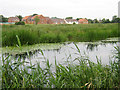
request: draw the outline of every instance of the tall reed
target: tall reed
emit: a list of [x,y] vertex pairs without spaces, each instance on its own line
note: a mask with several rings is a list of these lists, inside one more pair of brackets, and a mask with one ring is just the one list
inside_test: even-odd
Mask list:
[[21,41],[21,45],[25,45],[25,44],[29,45],[39,43],[55,43],[69,41],[73,41],[77,42],[82,41],[93,41],[105,39],[111,37],[117,37],[119,36],[118,31],[118,24],[91,24],[83,25],[85,24],[75,25],[70,25],[64,24],[62,25],[18,25],[20,26],[12,25],[3,25],[2,36],[2,45],[5,46],[16,46],[17,42],[16,35],[18,35]]
[[[3,63],[2,68],[2,86],[3,90],[5,88],[120,88],[119,83],[119,67],[117,56],[116,59],[115,60],[110,62],[109,65],[102,65],[101,61],[97,58],[97,63],[95,63],[84,57],[84,58],[80,55],[80,56],[73,60],[73,62],[78,60],[78,64],[70,64],[69,62],[67,66],[57,63],[55,59],[55,72],[51,71],[51,67],[52,65],[48,62],[50,61],[45,59],[45,63],[46,67],[44,67],[44,68],[40,66],[40,63],[34,64],[31,63],[31,61],[27,62],[23,59],[22,60],[19,58],[16,60],[12,59],[11,56],[3,57],[2,58]],[[80,50],[77,46],[78,45],[75,45],[78,50],[78,54],[80,54]],[[42,55],[44,55],[42,51],[41,50]],[[115,55],[118,56],[117,54]]]

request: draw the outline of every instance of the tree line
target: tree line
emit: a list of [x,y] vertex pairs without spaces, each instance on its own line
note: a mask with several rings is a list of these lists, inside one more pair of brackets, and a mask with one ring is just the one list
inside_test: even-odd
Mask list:
[[[118,17],[116,16],[118,15],[114,15],[112,18],[112,20],[106,19],[104,18],[100,20],[96,19],[89,19],[85,18],[87,19],[89,23],[120,23],[120,18]],[[0,15],[0,22],[8,22],[8,18],[3,16],[4,15]],[[16,17],[18,17],[21,22],[23,17],[21,16],[23,15],[16,15]],[[73,17],[67,17],[64,19],[73,19]],[[35,15],[39,15],[37,14],[33,14],[33,16]],[[80,18],[75,19],[78,20],[82,18]],[[56,17],[51,17],[54,18],[58,18]]]
[[[120,18],[118,17],[116,16],[118,15],[114,15],[112,18],[112,20],[106,19],[104,18],[100,20],[96,19],[92,19],[94,20],[90,19],[85,18],[87,19],[89,23],[120,23]],[[77,20],[81,19],[82,18],[77,18]]]
[[[102,20],[94,19],[93,20],[91,19],[84,18],[87,19],[89,23],[120,23],[120,18],[118,17],[116,16],[118,15],[115,15],[113,16],[111,21],[108,19],[103,18]],[[67,17],[64,19],[73,19],[73,17]],[[81,18],[77,18],[76,20],[83,19]]]

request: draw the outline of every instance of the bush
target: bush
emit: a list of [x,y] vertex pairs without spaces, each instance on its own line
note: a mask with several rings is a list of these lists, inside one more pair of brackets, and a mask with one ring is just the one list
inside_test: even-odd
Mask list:
[[25,25],[25,22],[21,21],[20,22],[16,22],[15,25]]
[[73,25],[77,23],[73,22]]

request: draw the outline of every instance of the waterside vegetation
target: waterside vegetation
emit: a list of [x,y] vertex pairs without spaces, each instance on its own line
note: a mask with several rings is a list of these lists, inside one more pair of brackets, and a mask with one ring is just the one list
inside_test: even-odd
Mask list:
[[18,35],[20,39],[21,43],[21,45],[29,45],[41,43],[56,43],[68,41],[80,42],[85,41],[83,42],[90,41],[94,41],[101,40],[112,37],[118,37],[118,25],[117,23],[113,24],[114,23],[110,24],[82,24],[76,25],[78,24],[70,25],[66,24],[56,25],[44,25],[46,24],[39,25],[17,25],[19,26],[13,25],[3,25],[2,28],[2,46],[16,46],[17,42],[16,35]]
[[[115,57],[117,58],[113,61],[110,61],[109,65],[103,65],[99,59],[97,57],[97,63],[95,63],[84,57],[80,55],[80,50],[75,43],[76,48],[78,49],[78,53],[80,56],[75,58],[73,61],[78,61],[78,64],[72,64],[68,62],[66,62],[67,66],[65,65],[60,64],[55,61],[55,71],[53,72],[51,68],[53,65],[49,63],[49,59],[45,59],[45,63],[46,67],[44,67],[44,68],[40,66],[40,62],[39,62],[36,64],[32,64],[31,61],[26,61],[23,59],[19,58],[16,60],[15,58],[14,60],[10,57],[12,56],[2,57],[3,66],[2,64],[2,86],[3,90],[5,88],[120,88],[119,82],[120,83],[119,79],[120,74],[119,73],[119,64],[118,60],[120,52],[118,51],[118,52]],[[119,49],[119,47],[116,47],[116,50],[120,50]],[[41,54],[44,56],[43,52],[41,50]]]

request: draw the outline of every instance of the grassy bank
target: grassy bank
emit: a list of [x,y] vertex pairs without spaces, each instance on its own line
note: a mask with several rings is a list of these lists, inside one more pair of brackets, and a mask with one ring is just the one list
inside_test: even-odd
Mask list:
[[[53,72],[51,69],[52,65],[50,65],[49,61],[45,59],[45,61],[46,67],[42,68],[39,63],[35,65],[32,64],[30,60],[30,62],[26,62],[25,60],[21,60],[19,57],[17,60],[10,59],[12,58],[9,56],[5,58],[2,58],[3,63],[2,70],[2,88],[120,88],[119,83],[120,83],[119,78],[119,69],[118,58],[120,57],[117,57],[120,53],[117,55],[116,53],[116,60],[112,61],[111,61],[109,65],[102,65],[100,61],[101,60],[95,59],[97,60],[97,64],[84,57],[84,59],[81,55],[74,60],[72,61],[78,61],[78,64],[73,64],[67,63],[68,65],[66,66],[59,64],[55,61],[55,70],[57,71]],[[76,47],[78,50],[78,54],[80,54],[79,49],[77,46]],[[119,47],[115,49],[118,50]],[[41,52],[42,54],[42,51]]]
[[95,41],[105,39],[111,37],[118,37],[118,24],[88,24],[84,25],[82,24],[80,25],[22,25],[24,26],[18,25],[3,25],[2,29],[2,45],[5,46],[15,46],[17,43],[16,35],[18,35],[20,39],[22,45],[28,44],[29,45],[40,43],[55,43],[67,41],[73,41],[77,42],[82,41]]

